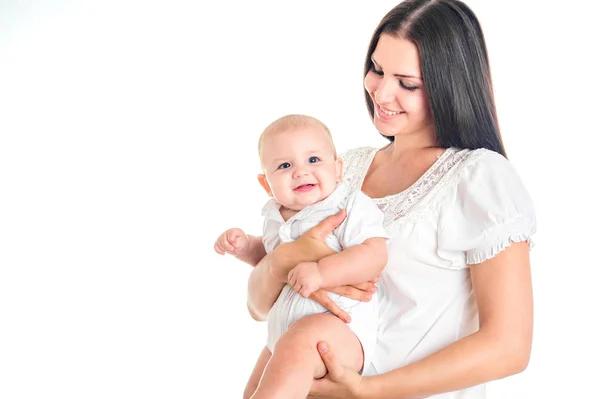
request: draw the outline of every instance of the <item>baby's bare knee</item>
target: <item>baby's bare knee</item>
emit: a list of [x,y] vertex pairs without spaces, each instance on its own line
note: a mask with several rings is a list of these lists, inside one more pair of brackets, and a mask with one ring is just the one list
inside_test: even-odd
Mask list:
[[295,346],[295,350],[311,351],[320,359],[316,348],[319,341],[327,341],[334,352],[339,353],[339,360],[346,366],[358,370],[362,369],[363,363],[363,358],[362,345],[356,336],[345,323],[335,316],[330,314],[319,314],[305,317],[297,321],[291,326],[286,334],[291,336],[290,346]]

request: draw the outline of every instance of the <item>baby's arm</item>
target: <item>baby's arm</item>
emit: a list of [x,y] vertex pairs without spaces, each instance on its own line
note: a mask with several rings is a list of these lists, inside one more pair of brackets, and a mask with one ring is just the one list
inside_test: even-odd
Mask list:
[[376,237],[367,239],[363,243],[348,248],[340,252],[324,258],[318,262],[306,262],[298,264],[288,275],[288,282],[301,296],[308,297],[314,292],[322,288],[329,288],[362,283],[371,279],[384,268],[387,262],[387,239]]
[[345,249],[340,252],[321,259],[318,263],[313,262],[301,263],[288,273],[288,282],[302,297],[307,297],[318,289],[357,284],[373,279],[387,264],[387,241],[389,237],[383,225],[383,214],[372,200],[367,196],[359,192],[348,200],[347,208],[348,216],[336,234]]
[[266,254],[266,252],[262,240],[262,236],[254,236],[248,235],[249,242],[247,251],[243,254],[236,256],[236,258],[248,264],[253,267],[257,265],[262,259]]
[[346,285],[350,285],[362,283],[371,279],[384,268],[387,263],[388,258],[387,253],[387,238],[374,237],[366,240],[361,244],[355,245],[340,252],[324,258],[317,263],[318,270],[321,277],[321,283],[320,288],[328,288]]
[[215,243],[214,248],[216,252],[222,255],[226,254],[226,253],[234,256],[238,259],[254,267],[266,254],[266,252],[262,241],[262,237],[248,235],[240,229],[236,228],[232,228],[221,234]]

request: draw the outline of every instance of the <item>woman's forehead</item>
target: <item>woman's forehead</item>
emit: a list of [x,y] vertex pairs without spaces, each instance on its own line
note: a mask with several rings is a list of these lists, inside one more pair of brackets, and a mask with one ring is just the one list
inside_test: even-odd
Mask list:
[[392,36],[384,33],[379,39],[376,47],[372,55],[372,60],[380,67],[384,69],[391,74],[417,77],[421,78],[420,55],[417,47],[412,41],[405,39]]

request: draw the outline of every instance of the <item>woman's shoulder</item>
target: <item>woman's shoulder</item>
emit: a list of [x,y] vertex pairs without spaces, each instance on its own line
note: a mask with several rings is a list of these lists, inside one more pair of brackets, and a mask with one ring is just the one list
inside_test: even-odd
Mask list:
[[366,146],[350,149],[341,153],[339,156],[345,163],[349,163],[356,162],[362,159],[365,160],[378,148],[375,147]]
[[536,218],[534,204],[525,185],[511,162],[501,154],[485,149],[479,149],[465,152],[464,163],[456,172],[455,178],[438,195],[438,255],[448,259],[454,259],[456,264],[464,264],[452,257],[456,250],[464,251],[466,255],[466,264],[476,264],[492,257],[512,242],[529,241],[536,230]]
[[438,181],[433,190],[434,203],[441,206],[479,200],[483,202],[496,202],[500,208],[508,202],[521,204],[530,202],[528,190],[511,162],[503,155],[487,149],[473,149],[455,150],[440,166],[438,173]]
[[[361,147],[357,148],[351,149],[340,154],[340,157],[343,161],[343,174],[346,180],[351,181],[362,174],[370,162],[369,162],[374,154],[378,149],[374,147]],[[355,188],[352,184],[353,188]]]
[[473,150],[467,149],[449,148],[441,157],[436,166],[432,167],[432,172],[438,179],[430,179],[441,183],[439,188],[447,188],[461,184],[470,184],[475,180],[478,182],[487,181],[491,182],[500,180],[504,181],[509,180],[518,179],[517,173],[510,161],[502,155],[494,151],[482,148]]
[[491,150],[485,149],[478,149],[474,150],[467,150],[464,161],[464,165],[458,172],[458,184],[474,184],[480,185],[486,189],[496,185],[504,185],[509,186],[513,184],[517,184],[521,185],[521,180],[516,170],[511,162],[503,155]]

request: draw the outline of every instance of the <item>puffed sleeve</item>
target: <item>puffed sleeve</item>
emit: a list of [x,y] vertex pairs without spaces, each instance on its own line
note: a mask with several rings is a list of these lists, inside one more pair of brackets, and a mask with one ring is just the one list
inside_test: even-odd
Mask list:
[[531,244],[531,238],[536,230],[536,219],[533,204],[527,191],[515,170],[508,160],[501,155],[487,150],[481,150],[478,157],[461,171],[457,183],[450,185],[444,193],[440,207],[438,231],[438,255],[448,261],[447,265],[452,268],[461,268],[473,264],[477,264],[493,257],[513,242],[527,241]]
[[383,226],[383,213],[373,201],[370,197],[360,191],[356,191],[348,197],[346,206],[347,216],[343,223],[338,227],[334,233],[338,236],[342,248],[346,248],[363,243],[366,239],[378,237],[389,239],[389,235]]

